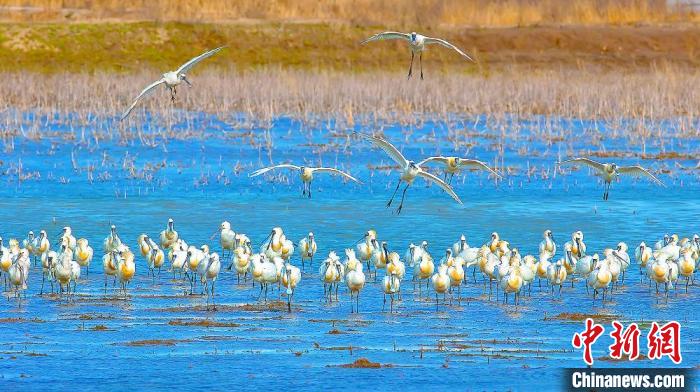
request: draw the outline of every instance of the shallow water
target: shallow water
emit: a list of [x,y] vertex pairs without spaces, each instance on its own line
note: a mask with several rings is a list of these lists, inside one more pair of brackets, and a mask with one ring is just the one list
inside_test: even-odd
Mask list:
[[[668,188],[655,187],[646,181],[626,178],[614,184],[608,203],[601,200],[602,185],[584,168],[571,174],[554,173],[554,161],[574,153],[584,153],[577,138],[590,134],[587,122],[563,120],[569,132],[553,143],[538,142],[537,121],[513,119],[524,129],[516,135],[503,135],[473,120],[457,130],[441,122],[429,122],[409,132],[397,125],[383,127],[383,133],[409,157],[454,153],[454,140],[468,146],[468,154],[491,163],[499,159],[497,144],[504,144],[503,162],[512,170],[505,181],[496,185],[481,172],[455,178],[453,185],[465,204],[459,206],[437,188],[417,182],[408,192],[403,213],[397,216],[384,206],[395,184],[395,174],[367,167],[391,165],[382,152],[348,139],[347,133],[311,129],[284,117],[277,120],[269,131],[253,130],[253,137],[225,122],[201,115],[193,124],[205,137],[164,142],[156,137],[157,147],[145,147],[137,138],[121,142],[118,137],[81,141],[81,129],[67,129],[62,123],[27,115],[27,121],[42,121],[53,135],[37,140],[21,136],[5,141],[0,193],[0,236],[22,239],[28,230],[46,229],[53,240],[66,224],[98,250],[111,222],[134,250],[139,233],[157,234],[171,216],[180,235],[191,244],[209,243],[218,252],[218,242],[208,239],[224,218],[259,245],[274,225],[296,242],[312,230],[319,244],[318,257],[304,275],[296,293],[291,315],[276,290],[270,294],[271,306],[257,301],[259,288],[237,283],[234,273],[223,271],[216,284],[218,311],[205,311],[205,297],[182,295],[187,285],[164,270],[154,282],[147,274],[146,262],[137,255],[137,273],[126,298],[117,298],[110,280],[106,296],[100,259],[96,256],[89,277],[82,277],[73,303],[54,296],[39,296],[41,269],[31,269],[28,293],[20,308],[12,298],[0,306],[0,384],[5,390],[14,387],[65,389],[74,384],[84,389],[117,390],[160,387],[260,389],[276,384],[286,388],[386,389],[391,388],[528,389],[535,384],[548,390],[560,386],[560,368],[582,366],[581,353],[571,349],[571,334],[583,329],[583,322],[551,319],[563,312],[610,315],[626,322],[642,322],[642,354],[649,321],[679,320],[682,324],[684,366],[696,366],[699,360],[698,284],[674,291],[667,301],[649,290],[633,264],[622,287],[606,303],[593,302],[580,281],[565,286],[560,299],[536,284],[518,307],[491,300],[481,278],[462,287],[462,303],[436,305],[433,297],[418,300],[408,274],[394,313],[384,312],[380,284],[369,282],[360,296],[360,314],[351,314],[347,291],[341,286],[339,303],[326,304],[317,272],[318,264],[332,249],[341,254],[371,227],[402,256],[410,242],[428,241],[436,261],[463,232],[472,246],[481,245],[494,230],[525,254],[535,254],[544,229],[552,229],[560,247],[574,230],[583,230],[590,254],[624,241],[633,249],[642,240],[652,244],[667,232],[689,237],[696,232],[698,209],[696,161],[612,158],[619,163],[638,163],[671,170],[660,176]],[[251,180],[246,173],[269,162],[269,152],[276,163],[297,162],[342,167],[364,181],[364,185],[346,184],[335,178],[317,176],[312,186],[313,199],[302,198],[299,180],[289,173]],[[626,139],[607,138],[593,150],[629,152],[638,150]],[[677,140],[670,130],[665,149],[697,153],[698,140]],[[610,337],[603,336],[594,347],[595,366],[612,366],[605,358]],[[380,370],[339,368],[360,358],[387,365]],[[624,366],[673,366],[669,359],[656,362],[635,361]],[[272,142],[272,151],[257,146],[267,136]],[[215,322],[217,326],[189,325],[200,320]],[[647,145],[647,153],[659,152],[659,146]]]

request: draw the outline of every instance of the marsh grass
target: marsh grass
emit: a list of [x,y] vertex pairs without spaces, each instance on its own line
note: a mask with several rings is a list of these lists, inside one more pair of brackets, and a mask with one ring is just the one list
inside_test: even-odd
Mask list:
[[371,0],[340,0],[328,1],[306,0],[207,0],[194,2],[182,0],[102,0],[98,2],[87,0],[56,1],[52,0],[5,0],[5,8],[0,8],[0,19],[16,21],[146,20],[199,22],[222,22],[234,20],[265,20],[346,22],[351,24],[428,25],[465,25],[491,27],[526,26],[548,24],[597,24],[662,23],[674,21],[694,21],[697,17],[692,8],[673,5],[665,0],[497,0],[387,0],[379,2]]

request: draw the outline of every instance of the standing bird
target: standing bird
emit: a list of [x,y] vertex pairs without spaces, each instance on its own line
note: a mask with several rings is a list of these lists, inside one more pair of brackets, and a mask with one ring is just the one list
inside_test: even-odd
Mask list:
[[28,250],[23,248],[19,252],[12,262],[12,263],[8,270],[9,280],[10,284],[15,287],[15,294],[20,304],[21,304],[21,295],[27,288],[27,284],[30,266],[29,254]]
[[121,240],[117,234],[116,227],[115,225],[111,225],[110,230],[110,234],[104,239],[103,244],[104,253],[107,254],[117,250],[122,244]]
[[313,258],[317,250],[317,246],[313,232],[309,232],[307,237],[301,239],[298,244],[300,251],[301,256],[302,270],[304,267],[304,263],[308,258],[310,266],[312,266]]
[[179,238],[178,232],[174,230],[174,223],[173,219],[169,219],[166,228],[160,234],[160,244],[161,248],[165,249],[169,249],[176,243]]
[[546,251],[549,255],[549,258],[553,258],[556,252],[556,244],[551,230],[548,229],[543,233],[544,240],[540,243],[539,248],[540,254]]
[[438,307],[438,294],[443,294],[443,304],[445,301],[445,297],[447,292],[450,287],[450,278],[447,272],[449,267],[445,264],[441,264],[438,268],[438,270],[431,278],[435,294],[436,308]]
[[119,280],[121,284],[121,288],[124,295],[126,296],[127,292],[127,284],[131,281],[135,274],[135,258],[133,253],[125,246],[121,246],[119,249],[119,256],[117,264],[116,272],[116,276]]
[[403,204],[406,192],[409,187],[418,176],[429,182],[434,182],[452,197],[456,201],[460,204],[462,204],[461,200],[453,190],[452,187],[436,176],[424,170],[413,161],[407,160],[395,146],[382,138],[359,133],[362,138],[369,141],[374,145],[382,149],[393,160],[400,166],[401,173],[399,181],[391,198],[387,204],[387,207],[390,207],[402,181],[405,181],[407,184],[403,191],[400,205],[397,210],[397,214],[400,214]]
[[193,67],[200,62],[212,56],[226,47],[222,46],[204,53],[196,57],[191,59],[176,70],[162,74],[162,78],[154,82],[145,88],[136,98],[128,109],[123,114],[119,120],[122,121],[129,116],[129,115],[141,99],[149,94],[157,87],[163,83],[169,89],[171,96],[171,101],[175,102],[176,90],[177,86],[183,81],[191,87],[192,86],[185,74]]
[[394,295],[400,291],[400,280],[395,270],[391,271],[387,270],[387,275],[384,277],[382,286],[384,294],[383,311],[385,306],[386,300],[386,296],[389,295],[390,297],[390,312],[393,313]]
[[216,281],[221,268],[221,262],[218,253],[212,253],[206,260],[201,263],[206,263],[200,275],[201,282],[204,288],[204,290],[207,296],[207,308],[209,307],[210,299],[214,310],[216,310],[215,299],[214,301],[215,295],[214,290]]
[[250,266],[250,262],[252,251],[250,240],[244,235],[238,234],[236,241],[236,246],[233,252],[233,257],[231,263],[227,269],[230,270],[234,265],[237,275],[237,283],[240,283],[240,276],[243,275],[246,282],[247,278],[247,274]]
[[360,261],[366,262],[367,270],[367,274],[371,275],[371,266],[370,261],[373,257],[374,253],[378,248],[378,245],[376,240],[377,234],[375,230],[368,230],[363,237],[363,238],[358,241],[357,248],[357,252],[359,256]]
[[425,46],[432,44],[438,44],[450,49],[453,49],[466,59],[473,62],[474,60],[468,55],[454,45],[442,39],[427,37],[413,32],[409,34],[405,33],[386,31],[388,32],[379,33],[372,36],[361,42],[362,45],[374,41],[400,39],[408,41],[412,56],[408,74],[409,80],[412,74],[412,70],[415,54],[419,54],[420,69],[421,75],[421,80],[423,80],[422,57],[422,52],[426,49]]
[[78,264],[82,267],[86,267],[86,275],[89,275],[89,265],[92,260],[93,256],[93,249],[88,245],[88,240],[84,238],[77,239],[77,244],[75,253],[75,257]]
[[[229,257],[232,257],[234,251],[236,247],[236,234],[231,228],[231,224],[227,221],[223,221],[220,225],[219,230],[220,240],[220,244],[222,248],[222,259],[225,260],[226,258],[226,251],[229,250]],[[215,233],[212,239],[217,234]]]
[[291,312],[291,305],[295,290],[301,279],[301,272],[298,267],[294,266],[290,263],[284,263],[283,270],[281,276],[281,281],[282,285],[286,288],[288,312]]
[[645,244],[645,242],[641,242],[639,246],[635,249],[635,257],[639,264],[640,278],[640,282],[644,275],[644,271],[649,261],[653,260],[652,249]]
[[592,168],[597,172],[596,175],[601,176],[605,183],[605,188],[603,198],[603,200],[608,200],[609,192],[613,180],[622,174],[626,174],[636,176],[644,176],[648,178],[657,185],[666,187],[662,182],[653,175],[646,169],[639,165],[629,166],[619,166],[615,163],[602,163],[594,161],[588,158],[574,158],[560,162],[559,165],[566,164],[583,164]]
[[353,264],[354,268],[348,271],[345,278],[347,286],[350,292],[351,300],[351,313],[353,312],[352,301],[354,296],[356,303],[355,308],[355,312],[359,312],[359,295],[360,291],[364,288],[366,280],[365,274],[363,272],[363,264],[360,262]]
[[478,160],[465,158],[455,157],[434,156],[425,159],[419,162],[417,166],[422,166],[427,163],[434,162],[439,162],[445,166],[444,177],[445,181],[450,185],[454,176],[454,175],[459,173],[462,168],[478,169],[486,171],[493,175],[498,179],[502,179],[501,175],[491,168],[485,163]]
[[352,176],[340,170],[333,168],[299,166],[291,164],[281,164],[273,166],[262,168],[253,172],[248,176],[253,177],[261,175],[275,169],[283,168],[298,171],[303,184],[302,196],[307,196],[311,199],[311,181],[312,183],[314,173],[327,173],[340,175],[346,179],[350,180],[361,185],[361,182]]

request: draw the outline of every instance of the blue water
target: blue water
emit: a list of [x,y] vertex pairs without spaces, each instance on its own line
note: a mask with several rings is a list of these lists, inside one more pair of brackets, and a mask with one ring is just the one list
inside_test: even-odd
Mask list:
[[[381,131],[415,161],[430,155],[466,155],[511,168],[506,180],[497,184],[479,172],[455,177],[453,184],[465,205],[457,205],[445,194],[418,181],[407,193],[406,204],[400,217],[384,206],[397,180],[395,173],[370,167],[392,165],[383,153],[348,136],[353,130],[371,132],[375,126],[337,130],[332,122],[311,126],[286,118],[277,118],[269,129],[235,129],[232,121],[201,115],[189,123],[172,125],[174,137],[164,141],[161,128],[145,126],[144,133],[152,147],[141,142],[134,128],[121,138],[114,123],[102,127],[114,129],[96,142],[88,125],[77,125],[66,116],[43,117],[23,113],[26,123],[39,122],[45,135],[40,141],[28,136],[5,137],[0,172],[0,236],[22,240],[28,231],[46,229],[52,239],[68,224],[77,237],[86,237],[97,251],[113,223],[134,250],[139,233],[158,234],[170,217],[187,243],[219,245],[209,238],[223,219],[258,243],[277,225],[295,242],[313,230],[319,245],[317,261],[333,250],[341,254],[371,228],[402,256],[410,242],[427,241],[436,260],[463,232],[472,246],[481,245],[494,230],[525,254],[535,254],[544,229],[552,229],[561,247],[573,231],[583,230],[590,254],[624,241],[633,249],[641,240],[652,243],[668,232],[690,237],[697,231],[698,193],[697,160],[642,160],[633,156],[641,148],[634,138],[613,138],[613,125],[579,119],[511,119],[518,134],[490,128],[483,118],[445,122],[431,120],[415,127],[384,123]],[[561,387],[561,367],[582,367],[581,353],[570,346],[572,334],[583,329],[583,323],[550,318],[564,312],[612,315],[623,321],[642,323],[642,354],[649,321],[680,320],[682,328],[684,367],[699,363],[698,284],[676,290],[668,300],[650,291],[632,265],[620,290],[607,302],[592,301],[581,281],[564,287],[561,298],[553,298],[548,289],[535,286],[518,307],[489,300],[481,278],[462,287],[462,302],[449,305],[415,298],[409,274],[402,284],[403,296],[394,313],[384,312],[380,284],[370,282],[360,294],[360,314],[351,314],[348,293],[341,286],[339,303],[325,304],[317,274],[318,262],[304,274],[291,315],[278,303],[270,307],[257,302],[258,288],[236,282],[234,273],[223,271],[217,283],[217,311],[206,311],[205,297],[182,295],[188,285],[165,271],[153,283],[143,259],[137,259],[137,273],[126,298],[117,298],[110,283],[104,295],[102,267],[97,255],[88,278],[84,273],[73,302],[53,296],[39,296],[41,270],[31,270],[27,296],[20,307],[12,297],[0,304],[0,388],[63,389],[79,385],[82,390],[187,389],[333,388],[346,390],[423,389],[526,390],[536,386],[549,390]],[[555,174],[555,160],[592,151],[625,152],[618,164],[637,163],[669,171],[659,175],[668,188],[655,187],[647,181],[625,178],[613,185],[609,202],[602,202],[602,184],[585,170]],[[361,185],[345,183],[334,177],[315,176],[312,199],[302,198],[297,174],[285,173],[251,179],[246,174],[262,165],[288,162],[341,167],[365,182]],[[647,155],[666,150],[697,155],[700,140],[680,138],[671,123],[662,141],[647,141]],[[598,359],[607,355],[609,323],[605,334],[594,347],[595,366],[674,366],[668,359],[618,364]],[[540,128],[545,121],[554,121],[561,137],[550,144],[542,140]],[[337,367],[363,357],[386,366],[381,369],[350,369]],[[170,325],[200,319],[239,325],[216,327]],[[171,345],[132,346],[128,342],[164,339]],[[603,139],[597,146],[587,142],[592,134]]]

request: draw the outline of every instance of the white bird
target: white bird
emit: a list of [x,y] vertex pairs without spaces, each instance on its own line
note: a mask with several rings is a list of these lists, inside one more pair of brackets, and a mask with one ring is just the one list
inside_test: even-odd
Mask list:
[[427,163],[434,162],[439,162],[445,166],[444,178],[447,183],[451,184],[454,175],[459,173],[462,168],[476,169],[485,170],[499,179],[503,178],[496,171],[483,162],[478,160],[465,158],[455,157],[434,156],[425,159],[419,162],[417,166],[422,166]]
[[27,249],[22,248],[14,259],[8,270],[10,284],[15,287],[15,294],[21,305],[21,293],[27,289],[27,285],[29,270],[30,268],[29,253]]
[[93,251],[92,247],[88,245],[88,240],[84,238],[77,239],[77,244],[76,248],[75,255],[76,260],[81,267],[86,267],[86,274],[89,275],[89,266],[92,260],[93,256]]
[[288,309],[288,312],[291,312],[291,304],[294,294],[295,290],[301,279],[301,272],[298,267],[294,266],[290,263],[285,263],[281,277],[281,283],[286,289]]
[[605,188],[603,197],[604,201],[608,199],[609,191],[613,180],[622,174],[637,176],[644,176],[648,178],[657,185],[666,187],[662,182],[653,175],[646,169],[640,165],[628,166],[619,166],[615,163],[602,163],[594,161],[588,158],[574,158],[560,162],[559,165],[566,164],[584,164],[596,170],[596,175],[601,176],[605,183]]
[[402,39],[403,40],[408,41],[412,56],[408,76],[409,79],[412,74],[412,67],[415,55],[415,54],[419,54],[421,76],[421,80],[423,79],[422,60],[422,53],[425,49],[425,45],[438,44],[450,49],[453,49],[466,59],[473,62],[474,60],[468,55],[454,45],[445,40],[438,38],[433,38],[421,35],[415,32],[409,33],[411,34],[388,31],[387,32],[379,33],[372,36],[361,42],[362,45],[372,41]]
[[123,243],[117,234],[116,227],[115,225],[111,225],[110,229],[110,233],[103,242],[104,254],[108,254],[118,249],[118,247]]
[[470,247],[466,240],[466,236],[462,234],[459,241],[453,244],[452,247],[453,254],[458,255],[463,252]]
[[355,311],[359,313],[359,295],[360,291],[364,288],[366,280],[365,274],[363,272],[363,266],[361,262],[354,263],[354,268],[348,271],[345,278],[347,286],[350,292],[351,300],[351,313],[353,312],[352,303],[353,295],[356,301]]
[[220,240],[220,244],[222,248],[222,258],[226,260],[226,251],[229,250],[229,256],[232,257],[233,252],[236,247],[236,234],[231,228],[231,224],[227,221],[223,221],[220,225],[219,230]]
[[[221,264],[219,256],[217,253],[212,253],[207,258],[205,266],[201,272],[200,277],[205,292],[207,296],[207,307],[209,306],[210,298],[215,310],[216,308],[214,297],[215,296],[214,291],[216,281],[221,268]],[[203,266],[204,262],[202,262]]]
[[313,258],[317,250],[317,246],[313,232],[309,232],[308,236],[300,240],[298,244],[301,257],[302,269],[304,268],[304,264],[305,260],[309,260],[310,267],[312,264]]
[[176,243],[179,238],[178,232],[174,230],[174,223],[173,219],[169,218],[168,223],[166,227],[160,234],[160,244],[161,248],[165,249],[169,249]]
[[236,240],[237,245],[233,252],[233,257],[228,269],[229,271],[234,265],[237,273],[237,283],[240,283],[240,276],[243,275],[246,282],[247,278],[247,274],[249,269],[252,252],[251,243],[247,236],[239,234]]
[[350,180],[361,185],[361,182],[354,177],[340,170],[334,168],[318,167],[313,167],[299,166],[291,164],[281,164],[272,166],[259,169],[253,172],[248,176],[255,177],[276,169],[289,169],[298,171],[303,184],[302,196],[308,195],[311,199],[311,181],[312,183],[314,173],[326,173],[340,175],[346,179]]
[[540,242],[539,247],[539,253],[545,252],[549,253],[550,258],[553,258],[556,253],[556,243],[553,236],[552,231],[548,229],[543,234],[544,239]]
[[371,142],[377,147],[381,148],[390,158],[400,166],[401,173],[399,181],[391,198],[387,204],[388,208],[391,204],[403,180],[407,183],[402,194],[401,202],[397,210],[397,214],[400,214],[403,204],[406,192],[409,187],[417,177],[422,177],[424,180],[435,183],[452,197],[456,201],[460,204],[462,204],[461,200],[453,190],[451,186],[438,177],[424,170],[413,161],[407,160],[396,147],[381,137],[377,137],[364,134],[358,133],[362,138]]
[[176,92],[176,87],[183,81],[190,86],[192,85],[187,78],[186,73],[193,67],[200,62],[212,56],[226,47],[224,46],[211,50],[191,59],[176,70],[164,73],[160,79],[147,86],[136,98],[128,109],[123,114],[120,119],[121,122],[128,116],[142,98],[154,91],[159,85],[164,84],[169,90],[171,95],[171,99],[174,103]]
[[40,292],[40,295],[43,295],[43,290],[44,284],[47,278],[50,281],[52,288],[51,290],[53,294],[53,283],[55,279],[53,274],[53,270],[54,264],[57,260],[57,253],[54,251],[49,251],[41,255],[42,273],[42,284]]
[[643,272],[647,265],[650,260],[653,260],[652,249],[645,244],[645,242],[641,242],[639,246],[635,250],[635,259],[639,262],[640,280],[642,280]]
[[386,296],[389,295],[390,297],[390,312],[392,312],[393,314],[394,295],[400,291],[400,280],[395,270],[389,271],[387,269],[387,275],[384,277],[382,286],[384,294],[383,311],[385,306],[386,300]]
[[321,265],[319,269],[319,277],[324,286],[324,296],[326,296],[328,302],[333,302],[332,294],[334,287],[336,291],[336,299],[337,297],[337,285],[341,280],[343,276],[343,267],[337,254],[333,251],[331,251],[328,256],[328,257]]

